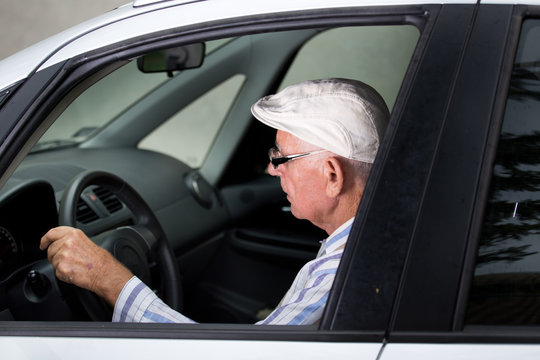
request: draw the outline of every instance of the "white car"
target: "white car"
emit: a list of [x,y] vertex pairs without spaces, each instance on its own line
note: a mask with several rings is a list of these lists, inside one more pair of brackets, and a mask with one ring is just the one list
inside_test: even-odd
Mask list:
[[[473,0],[432,2],[408,0],[271,0],[135,1],[48,39],[0,62],[0,353],[4,359],[96,359],[100,358],[265,359],[540,359],[540,97],[540,1]],[[266,174],[267,150],[273,146],[275,132],[251,118],[250,107],[257,99],[301,80],[340,76],[361,80],[378,89],[391,111],[391,118],[365,192],[321,323],[313,326],[253,326],[278,304],[301,265],[314,257],[325,234],[307,222],[294,219],[278,181]],[[201,324],[139,324],[110,322],[111,309],[95,296],[58,281],[38,243],[44,232],[59,224],[77,226],[127,264],[167,302]],[[147,242],[155,245],[149,251],[138,245]]]

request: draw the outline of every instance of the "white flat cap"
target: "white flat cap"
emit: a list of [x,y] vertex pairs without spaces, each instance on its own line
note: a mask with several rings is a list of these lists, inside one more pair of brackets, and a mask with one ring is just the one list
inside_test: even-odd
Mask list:
[[287,132],[309,143],[347,158],[369,163],[373,163],[381,140],[387,126],[389,115],[388,109],[382,97],[370,86],[360,81],[336,78],[307,81],[287,87],[275,95],[263,97],[252,106],[251,112],[261,122],[273,128]]

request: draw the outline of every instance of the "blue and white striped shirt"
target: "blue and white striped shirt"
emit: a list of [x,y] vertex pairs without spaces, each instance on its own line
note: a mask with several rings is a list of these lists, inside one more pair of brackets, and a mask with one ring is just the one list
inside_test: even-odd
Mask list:
[[[317,324],[322,316],[348,236],[350,232],[354,218],[352,218],[335,230],[327,239],[323,241],[317,257],[304,265],[297,275],[291,286],[276,309],[265,319],[256,324],[302,325]],[[194,323],[194,321],[173,310],[160,300],[155,293],[137,278],[133,276],[124,287],[116,303],[112,321],[117,322],[143,322]]]

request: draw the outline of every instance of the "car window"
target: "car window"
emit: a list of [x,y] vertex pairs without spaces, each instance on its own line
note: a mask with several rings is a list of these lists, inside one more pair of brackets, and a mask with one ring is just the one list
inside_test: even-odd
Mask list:
[[[249,168],[268,164],[267,152],[275,138],[275,131],[254,120],[249,110],[252,103],[262,96],[303,80],[327,77],[345,77],[363,81],[378,89],[391,109],[399,91],[419,37],[419,30],[409,25],[370,25],[324,30],[320,27],[248,34],[211,43],[216,51],[208,57],[200,68],[187,70],[170,78],[164,73],[147,74],[139,72],[135,60],[123,65],[111,64],[77,85],[46,119],[54,121],[37,146],[46,151],[65,144],[83,143],[80,149],[61,149],[57,154],[73,154],[66,177],[82,168],[96,168],[118,173],[130,183],[138,185],[149,203],[160,209],[158,216],[166,228],[172,246],[181,256],[185,315],[197,321],[212,323],[253,323],[277,306],[302,265],[316,255],[322,234],[314,237],[313,230],[303,232],[303,227],[311,224],[296,225],[288,207],[281,204],[286,198],[277,181],[272,181],[262,170],[244,184]],[[225,181],[219,182],[219,200],[211,206],[205,205],[199,190],[208,191],[214,200],[213,184],[203,169],[226,167]],[[55,152],[33,154],[29,162],[40,163],[40,159],[57,158]],[[272,274],[272,282],[260,282],[258,274]],[[139,50],[129,59],[137,59],[143,50]],[[180,161],[161,156],[154,152],[164,153]],[[216,245],[224,248],[214,255]],[[276,243],[271,246],[259,246],[268,242]],[[65,167],[63,157],[58,166]],[[185,194],[197,196],[194,201]],[[192,179],[207,181],[190,183]]]
[[476,263],[474,278],[469,301],[466,322],[470,324],[488,324],[509,325],[540,324],[540,214],[540,123],[537,118],[540,112],[540,19],[528,19],[523,24],[519,44],[512,72],[503,123],[493,169],[489,195]]

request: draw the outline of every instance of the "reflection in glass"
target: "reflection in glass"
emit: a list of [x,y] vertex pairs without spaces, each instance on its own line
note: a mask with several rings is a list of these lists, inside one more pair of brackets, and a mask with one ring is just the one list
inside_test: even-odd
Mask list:
[[532,19],[524,22],[511,78],[504,119],[498,144],[485,216],[478,252],[474,279],[470,294],[466,323],[472,324],[540,324],[540,44],[540,21]]

